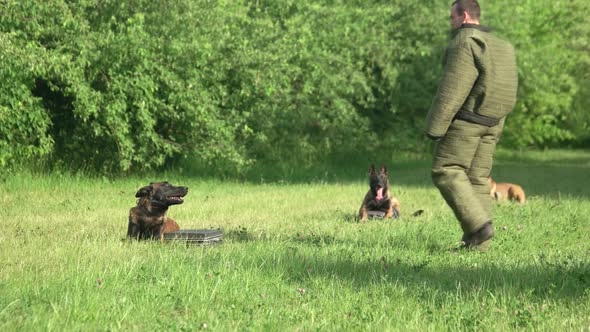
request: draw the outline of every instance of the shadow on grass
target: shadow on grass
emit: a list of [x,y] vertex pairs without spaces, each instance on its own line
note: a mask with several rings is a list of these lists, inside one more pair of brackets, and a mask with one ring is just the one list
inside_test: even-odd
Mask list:
[[[185,177],[199,179],[216,179],[245,182],[257,184],[262,183],[296,184],[303,183],[324,183],[365,182],[370,164],[380,165],[385,163],[388,167],[393,178],[397,176],[399,171],[426,171],[425,175],[428,175],[429,158],[422,155],[403,156],[393,153],[384,153],[380,156],[337,156],[311,164],[303,165],[297,162],[288,162],[272,163],[261,161],[242,173],[233,172],[201,164],[197,161],[185,161],[180,167]],[[425,184],[429,183],[430,179],[425,177]]]
[[553,198],[558,198],[562,196],[571,196],[583,198],[590,198],[590,166],[579,165],[541,164],[542,163],[530,164],[497,163],[492,172],[492,176],[496,182],[507,182],[519,184],[523,187],[528,197],[537,196],[545,196]]
[[459,291],[458,287],[463,287],[463,291],[474,293],[490,291],[494,294],[505,292],[515,296],[533,297],[538,299],[551,298],[576,298],[586,296],[585,292],[590,286],[590,269],[579,262],[570,265],[542,266],[523,265],[507,269],[497,265],[497,263],[475,267],[461,266],[430,267],[427,259],[413,262],[396,259],[390,262],[385,259],[384,261],[351,264],[345,261],[326,261],[320,262],[323,271],[328,271],[330,276],[336,275],[351,281],[358,287],[368,282],[368,272],[378,275],[380,281],[385,280],[391,283],[400,282],[415,289],[424,287],[451,294],[455,294]]
[[[372,163],[376,165],[384,164],[388,166],[390,183],[395,186],[434,188],[430,177],[431,155],[407,158],[390,153],[380,157],[340,157],[306,167],[294,165],[257,165],[244,174],[239,175],[223,174],[210,174],[208,169],[185,169],[184,176],[191,178],[213,178],[251,183],[299,184],[304,183],[352,183],[367,182],[368,167]],[[586,198],[590,198],[590,153],[583,151],[541,151],[523,152],[497,151],[491,176],[498,182],[508,182],[520,184],[529,196],[542,196],[557,197],[564,195]]]
[[[544,299],[568,299],[573,300],[586,296],[590,285],[590,267],[587,262],[579,258],[565,257],[559,260],[541,260],[536,263],[524,263],[506,269],[499,260],[480,259],[469,255],[485,255],[480,253],[466,252],[449,250],[448,255],[459,255],[466,256],[465,260],[472,264],[440,266],[440,256],[438,265],[432,266],[432,256],[414,257],[377,257],[361,262],[351,259],[332,257],[307,257],[303,259],[294,254],[285,254],[279,259],[274,260],[279,263],[272,266],[273,271],[284,271],[283,276],[293,283],[302,287],[313,287],[314,279],[320,278],[331,279],[337,278],[351,284],[352,288],[360,289],[378,284],[402,285],[410,288],[412,293],[430,300],[434,294],[442,293],[448,296],[462,295],[467,297],[481,295],[505,296],[514,297],[520,301],[542,303]],[[335,239],[325,238],[306,239],[304,245],[321,246],[329,245]]]
[[[317,233],[312,231],[295,234],[280,240],[284,245],[274,249],[272,254],[253,255],[246,258],[254,266],[265,266],[261,273],[268,274],[278,273],[290,282],[304,288],[312,286],[318,278],[327,279],[338,279],[356,289],[386,284],[408,286],[413,294],[423,294],[429,301],[432,295],[442,292],[446,296],[464,295],[498,295],[515,297],[526,302],[532,301],[542,303],[544,299],[574,299],[587,297],[590,290],[590,261],[586,258],[590,253],[590,247],[584,247],[586,252],[571,252],[555,250],[540,250],[522,254],[523,262],[509,256],[514,249],[509,236],[497,237],[488,253],[482,253],[458,249],[455,244],[445,244],[432,238],[430,233],[419,231],[412,235],[391,235],[384,238],[366,233],[359,233],[357,238],[342,238],[337,235]],[[264,246],[268,236],[254,236],[243,228],[226,233],[231,242],[247,242],[251,245],[257,242]],[[385,256],[376,253],[375,246],[382,248]],[[268,262],[272,264],[259,264],[258,260]],[[396,248],[390,252],[387,247]]]
[[228,229],[224,230],[224,239],[227,240],[235,242],[252,242],[257,240],[255,236],[249,231],[248,231],[246,227],[239,226],[237,229]]

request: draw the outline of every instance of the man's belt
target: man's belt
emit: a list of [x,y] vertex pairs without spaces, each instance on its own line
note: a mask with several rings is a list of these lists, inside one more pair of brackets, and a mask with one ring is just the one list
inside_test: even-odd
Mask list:
[[455,119],[458,119],[477,124],[483,125],[489,127],[495,126],[499,124],[500,119],[497,119],[467,111],[460,110],[455,114]]

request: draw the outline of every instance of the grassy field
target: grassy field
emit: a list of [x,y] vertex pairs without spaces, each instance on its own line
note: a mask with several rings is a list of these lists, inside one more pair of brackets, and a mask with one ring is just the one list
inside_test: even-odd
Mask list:
[[[374,221],[361,225],[352,220],[368,187],[365,174],[370,160],[357,160],[303,170],[282,168],[255,171],[239,179],[205,178],[188,170],[144,178],[99,179],[72,175],[33,175],[25,172],[5,177],[0,184],[0,209],[3,221],[0,236],[0,331],[73,330],[241,330],[378,330],[507,330],[523,328],[541,330],[589,330],[590,324],[590,153],[578,151],[511,152],[499,150],[493,172],[496,181],[520,183],[528,193],[528,204],[498,204],[494,210],[497,233],[488,253],[457,251],[462,231],[430,180],[428,159],[407,158],[388,163],[393,194],[402,202],[402,218],[395,221]],[[169,213],[183,228],[223,228],[226,242],[219,246],[204,247],[124,241],[129,208],[135,204],[134,192],[149,181],[165,180],[191,188],[184,204],[170,208]],[[409,215],[420,208],[426,212],[417,218]]]

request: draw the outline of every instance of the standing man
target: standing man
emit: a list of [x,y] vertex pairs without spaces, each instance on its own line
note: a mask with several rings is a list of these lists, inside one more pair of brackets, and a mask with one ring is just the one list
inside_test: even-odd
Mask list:
[[494,150],[503,128],[505,118],[512,110],[516,102],[517,83],[518,78],[515,52],[511,44],[491,34],[489,29],[479,24],[480,9],[477,0],[455,0],[452,5],[450,18],[452,37],[446,50],[444,72],[427,118],[425,132],[428,137],[438,141],[434,154],[432,169],[432,180],[459,221],[463,230],[463,247],[485,250],[494,235],[494,228],[492,224],[492,200],[490,196],[490,186],[487,180],[491,170]]

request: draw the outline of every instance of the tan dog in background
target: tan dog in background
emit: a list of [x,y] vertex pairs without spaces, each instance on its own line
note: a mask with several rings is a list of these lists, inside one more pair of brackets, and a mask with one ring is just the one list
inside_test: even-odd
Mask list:
[[526,202],[526,198],[525,193],[521,186],[516,184],[508,183],[497,183],[490,177],[487,178],[491,186],[490,194],[494,199],[498,201],[507,200],[514,200],[522,204]]

